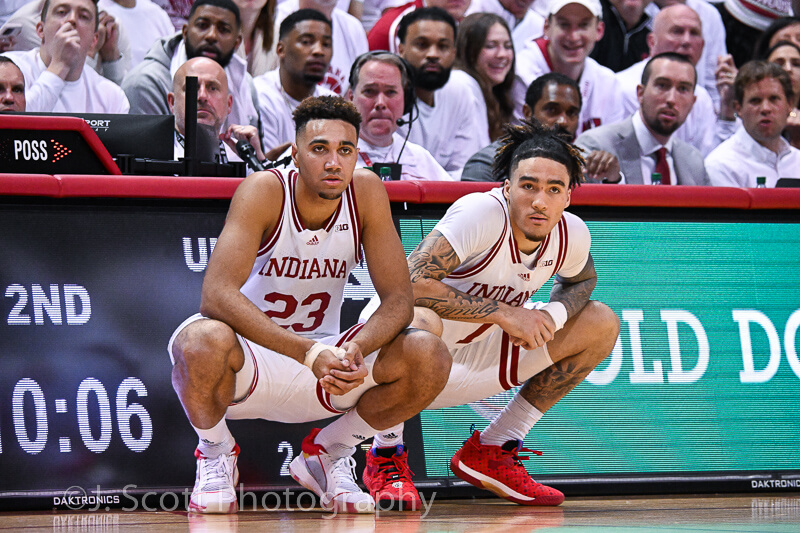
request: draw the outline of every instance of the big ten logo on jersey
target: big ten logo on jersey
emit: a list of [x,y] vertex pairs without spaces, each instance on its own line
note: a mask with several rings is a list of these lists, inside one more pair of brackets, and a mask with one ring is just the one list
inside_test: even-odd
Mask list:
[[[51,284],[47,287],[40,284],[33,284],[29,287],[18,284],[13,284],[6,287],[5,297],[15,301],[7,317],[7,325],[44,325],[46,321],[54,325],[82,325],[87,323],[91,317],[91,301],[90,296],[86,288],[80,285],[72,284]],[[33,319],[30,314],[32,309]]]
[[182,237],[183,254],[187,267],[193,272],[203,272],[207,266],[209,257],[213,250],[218,238],[203,238],[201,237],[196,239],[196,249],[192,237]]

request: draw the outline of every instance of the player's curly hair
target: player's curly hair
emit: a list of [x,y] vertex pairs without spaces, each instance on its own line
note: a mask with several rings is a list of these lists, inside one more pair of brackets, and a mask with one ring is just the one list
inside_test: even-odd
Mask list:
[[341,97],[337,96],[326,95],[317,97],[310,97],[303,100],[293,113],[296,130],[298,135],[308,122],[312,120],[342,120],[351,124],[355,127],[357,135],[359,132],[362,119],[360,114],[356,107],[350,102]]
[[532,117],[517,125],[508,124],[504,127],[504,134],[500,139],[501,145],[495,154],[493,172],[495,179],[500,179],[505,176],[511,177],[512,173],[516,168],[521,160],[539,157],[552,160],[562,164],[566,167],[569,175],[569,188],[573,189],[579,185],[583,178],[583,168],[586,162],[581,154],[583,150],[570,143],[571,137],[570,133],[559,127],[548,128]]

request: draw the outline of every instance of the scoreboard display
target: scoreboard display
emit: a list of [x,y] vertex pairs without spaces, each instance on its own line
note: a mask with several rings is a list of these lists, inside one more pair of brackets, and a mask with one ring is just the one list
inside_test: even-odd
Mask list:
[[[795,491],[800,489],[800,420],[795,416],[800,399],[800,358],[797,351],[800,308],[800,221],[750,217],[742,221],[709,222],[678,212],[651,220],[644,212],[572,208],[589,226],[598,281],[593,298],[607,303],[621,318],[621,333],[612,353],[588,378],[538,422],[524,444],[545,453],[525,463],[538,479],[573,494],[729,491]],[[176,326],[198,310],[203,275],[228,210],[228,201],[60,200],[30,199],[20,202],[0,198],[0,286],[4,295],[0,316],[0,508],[77,508],[90,504],[118,506],[141,499],[143,494],[184,494],[194,481],[196,437],[172,388],[166,344]],[[511,391],[465,406],[424,412],[406,424],[411,466],[420,487],[447,495],[464,487],[448,470],[449,459],[473,430],[486,427],[516,391]],[[276,491],[296,486],[286,470],[313,424],[291,425],[256,420],[228,422],[242,450],[239,466],[245,490]],[[407,254],[433,228],[447,206],[395,206],[395,222]],[[363,263],[349,276],[341,327],[352,324],[374,291]],[[547,301],[549,284],[532,297]]]

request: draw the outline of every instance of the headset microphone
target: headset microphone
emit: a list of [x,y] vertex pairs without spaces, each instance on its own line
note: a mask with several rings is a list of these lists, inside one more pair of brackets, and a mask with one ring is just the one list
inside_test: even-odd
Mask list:
[[396,120],[396,125],[399,127],[401,127],[412,122],[412,120],[405,120],[401,118],[400,118]]

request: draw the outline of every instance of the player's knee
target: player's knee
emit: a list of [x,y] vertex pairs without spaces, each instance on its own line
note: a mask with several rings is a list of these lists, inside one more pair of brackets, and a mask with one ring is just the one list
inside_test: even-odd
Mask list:
[[409,372],[418,372],[424,368],[426,374],[424,378],[434,383],[446,384],[452,362],[452,358],[444,342],[437,336],[427,331],[411,331],[406,333],[407,337],[404,343],[407,349],[404,351]]
[[224,323],[214,320],[199,320],[190,324],[177,335],[173,345],[173,354],[176,364],[181,364],[189,370],[197,368],[201,368],[206,371],[216,368],[223,368],[227,364],[227,360],[237,340],[235,334],[231,328]]
[[411,328],[421,329],[429,332],[439,337],[441,337],[443,330],[443,324],[441,318],[431,309],[418,306],[414,308],[414,318],[411,324]]
[[620,331],[620,319],[612,309],[602,302],[592,300],[587,305],[590,309],[598,330],[597,335],[609,341],[613,344],[616,340]]

